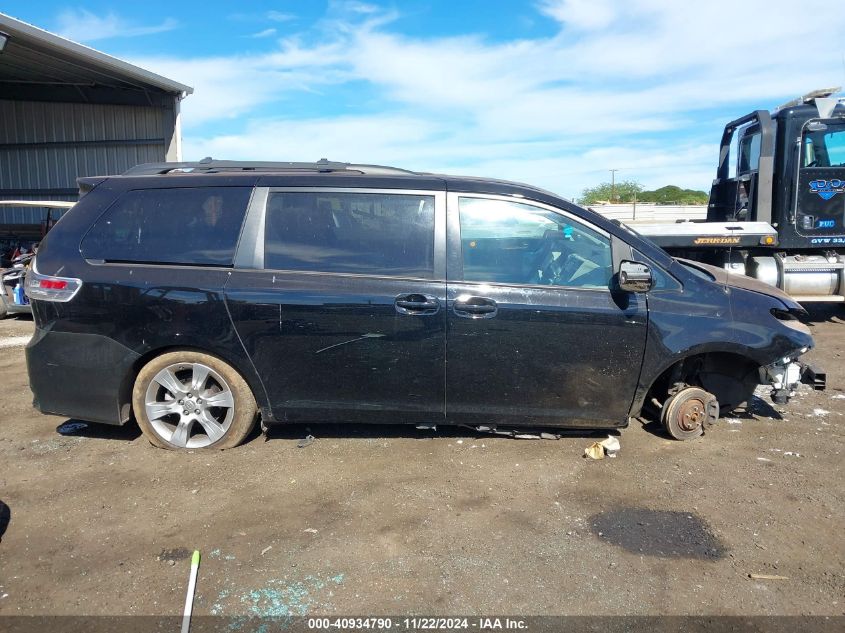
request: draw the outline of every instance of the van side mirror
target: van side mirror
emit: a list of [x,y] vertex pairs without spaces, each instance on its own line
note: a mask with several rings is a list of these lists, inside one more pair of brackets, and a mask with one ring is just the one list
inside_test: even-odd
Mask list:
[[653,287],[653,277],[649,266],[643,263],[627,260],[623,260],[620,264],[618,272],[618,284],[620,289],[629,292],[647,292]]

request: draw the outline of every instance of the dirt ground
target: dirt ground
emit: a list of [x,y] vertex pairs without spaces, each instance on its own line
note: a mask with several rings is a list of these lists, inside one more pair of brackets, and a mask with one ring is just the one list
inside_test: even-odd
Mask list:
[[699,440],[681,443],[637,422],[620,433],[621,451],[615,459],[588,461],[582,451],[597,438],[586,434],[536,441],[483,436],[464,430],[419,431],[403,427],[311,426],[316,442],[300,449],[296,442],[309,432],[302,425],[272,432],[268,442],[257,433],[245,446],[221,453],[176,454],[152,448],[135,427],[119,428],[92,425],[63,436],[56,428],[68,421],[32,410],[22,349],[34,325],[26,318],[0,320],[0,614],[180,614],[193,548],[202,552],[194,613],[223,615],[572,614],[845,615],[845,485],[842,454],[845,447],[845,308],[813,308],[810,324],[818,347],[807,356],[829,372],[827,392],[804,390],[785,408],[754,401],[753,413],[725,420]]

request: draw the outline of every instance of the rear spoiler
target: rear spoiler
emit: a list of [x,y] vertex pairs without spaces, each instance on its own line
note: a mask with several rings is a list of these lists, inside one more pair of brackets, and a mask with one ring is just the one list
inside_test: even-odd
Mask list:
[[79,197],[80,199],[104,181],[106,180],[106,177],[85,177],[76,179],[79,189]]

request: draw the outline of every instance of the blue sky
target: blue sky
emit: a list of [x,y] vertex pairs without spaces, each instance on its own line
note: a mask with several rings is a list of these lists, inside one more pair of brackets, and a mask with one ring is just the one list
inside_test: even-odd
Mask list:
[[617,178],[638,180],[648,188],[671,184],[707,190],[713,177],[721,131],[726,122],[760,106],[768,108],[815,88],[845,85],[845,11],[831,2],[780,0],[713,0],[697,4],[675,0],[427,0],[307,0],[120,3],[4,0],[1,11],[195,87],[195,92],[183,102],[184,156],[189,160],[209,155],[228,159],[334,160],[388,164],[414,169],[489,176],[526,181],[574,198],[586,187],[610,179],[609,169],[618,169]]

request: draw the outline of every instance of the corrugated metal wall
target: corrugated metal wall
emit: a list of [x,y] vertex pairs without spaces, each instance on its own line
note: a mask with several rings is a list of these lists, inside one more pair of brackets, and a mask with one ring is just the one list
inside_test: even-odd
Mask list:
[[[0,100],[0,198],[34,200],[75,200],[78,177],[120,173],[139,163],[165,161],[167,143],[173,134],[174,116],[172,109],[161,107]],[[40,209],[0,208],[0,224],[37,224],[44,215]]]

